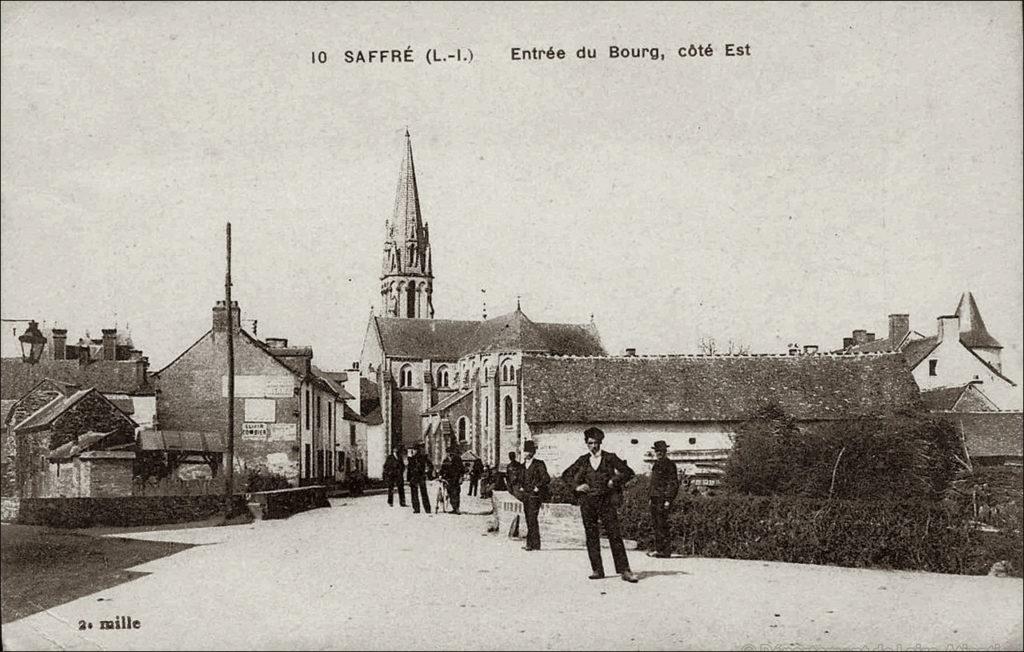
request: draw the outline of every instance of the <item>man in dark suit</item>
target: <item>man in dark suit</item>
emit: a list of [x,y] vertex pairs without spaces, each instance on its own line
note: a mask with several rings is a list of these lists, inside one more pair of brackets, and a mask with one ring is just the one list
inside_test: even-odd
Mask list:
[[444,482],[448,493],[448,498],[451,505],[453,514],[460,514],[460,501],[461,481],[464,470],[463,464],[457,457],[454,450],[449,449],[440,469],[440,477],[442,482]]
[[523,446],[523,471],[519,476],[520,482],[513,493],[523,502],[527,531],[527,542],[523,549],[528,551],[539,550],[541,546],[540,530],[538,520],[539,510],[542,503],[549,498],[549,491],[550,477],[543,461],[535,458],[537,448],[534,441],[528,439]]
[[470,482],[468,492],[468,496],[479,495],[479,483],[484,470],[484,467],[479,457],[473,461],[469,474]]
[[405,467],[400,448],[396,446],[385,461],[382,476],[388,487],[388,502],[389,506],[393,506],[393,493],[396,488],[401,507],[406,506],[404,484],[404,473]]
[[515,452],[511,450],[508,454],[509,461],[506,467],[505,478],[506,490],[510,492],[514,492],[515,487],[519,486],[521,480],[520,476],[522,472],[523,467],[521,463],[517,461]]
[[660,558],[667,558],[671,556],[671,540],[669,531],[668,520],[672,504],[680,487],[680,483],[676,466],[667,456],[667,445],[665,441],[659,440],[654,443],[653,449],[657,458],[652,467],[650,485],[650,508],[655,540],[655,551],[648,551],[648,556]]
[[426,484],[426,480],[433,475],[433,465],[423,452],[423,443],[417,443],[414,452],[407,462],[406,472],[407,478],[410,488],[413,511],[419,514],[421,498],[426,514],[431,512]]
[[602,524],[607,533],[616,570],[626,582],[635,583],[639,578],[631,571],[620,530],[617,508],[622,500],[621,494],[623,485],[634,477],[635,473],[625,462],[612,453],[601,450],[604,434],[599,428],[591,427],[584,431],[584,438],[590,452],[583,455],[562,473],[562,480],[574,487],[580,498],[580,505],[586,538],[586,544],[593,572],[589,579],[600,579],[605,577],[600,549],[600,532]]

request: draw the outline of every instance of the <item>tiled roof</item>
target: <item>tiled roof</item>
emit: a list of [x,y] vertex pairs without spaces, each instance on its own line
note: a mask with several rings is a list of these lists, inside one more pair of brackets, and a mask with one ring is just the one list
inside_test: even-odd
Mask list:
[[524,417],[531,423],[577,422],[616,422],[739,421],[747,418],[769,400],[777,402],[790,414],[799,420],[819,420],[882,414],[918,402],[918,387],[899,355],[867,355],[599,357],[587,358],[524,356],[522,371]]
[[894,344],[887,338],[883,338],[870,341],[865,343],[852,346],[846,351],[853,353],[871,353],[890,352],[896,350],[900,342]]
[[983,347],[988,348],[1002,348],[999,342],[989,333],[978,308],[972,293],[968,291],[962,295],[955,314],[960,318],[960,340],[966,347],[971,348]]
[[52,423],[55,419],[80,400],[92,390],[87,388],[86,390],[79,390],[69,396],[57,396],[44,406],[18,424],[16,430],[24,430],[45,427]]
[[921,391],[921,398],[926,408],[931,411],[951,411],[969,385],[960,386],[937,388]]
[[1024,446],[1024,423],[1021,412],[979,412],[977,413],[945,413],[943,417],[950,420],[962,435],[971,457],[1001,456],[1021,457]]
[[518,309],[512,313],[483,321],[432,320],[428,319],[376,318],[385,354],[392,357],[439,360],[455,360],[467,354],[497,351],[516,351],[541,352],[562,355],[604,355],[605,351],[593,324],[534,323]]
[[47,378],[84,387],[94,387],[102,393],[121,393],[135,395],[147,395],[153,393],[152,387],[146,382],[140,382],[139,361],[95,360],[83,365],[78,360],[42,360],[35,364],[29,364],[18,358],[3,358],[0,362],[0,399],[19,399],[41,380]]

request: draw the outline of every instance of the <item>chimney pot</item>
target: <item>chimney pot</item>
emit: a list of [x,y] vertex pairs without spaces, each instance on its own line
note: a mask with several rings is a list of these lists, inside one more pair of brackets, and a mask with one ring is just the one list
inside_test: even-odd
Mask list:
[[353,361],[351,368],[356,371],[360,370],[359,369],[359,365],[360,365],[359,361],[355,361],[354,363]]
[[635,357],[636,355],[636,348],[630,347],[625,349],[625,356],[630,357]]
[[819,347],[816,345],[805,345],[803,348],[805,355],[812,355],[817,353]]
[[[218,300],[212,310],[212,327],[215,332],[226,332],[228,315],[225,300]],[[238,302],[233,300],[232,303],[232,328],[234,332],[240,331],[240,324],[241,320]]]
[[266,338],[265,342],[269,348],[287,348],[288,344],[288,340],[285,338]]

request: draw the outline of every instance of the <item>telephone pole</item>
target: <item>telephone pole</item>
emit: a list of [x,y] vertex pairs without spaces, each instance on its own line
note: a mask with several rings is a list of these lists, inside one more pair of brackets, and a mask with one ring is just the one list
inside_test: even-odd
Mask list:
[[234,338],[233,307],[231,295],[231,225],[228,221],[226,228],[226,254],[225,299],[227,310],[227,357],[228,361],[227,384],[228,401],[226,454],[225,503],[226,516],[230,516],[231,498],[233,494],[234,440],[234,389]]

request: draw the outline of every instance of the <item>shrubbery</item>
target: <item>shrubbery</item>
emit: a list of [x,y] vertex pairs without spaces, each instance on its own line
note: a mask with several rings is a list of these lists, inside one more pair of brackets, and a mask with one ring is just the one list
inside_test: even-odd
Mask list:
[[288,480],[283,475],[272,472],[264,468],[250,468],[246,470],[245,481],[245,492],[248,493],[286,489],[290,487]]
[[739,428],[723,481],[732,491],[756,495],[781,495],[826,498],[898,500],[912,498],[939,499],[960,466],[958,457],[963,455],[959,439],[950,424],[924,413],[904,412],[885,418],[848,419],[809,425],[799,425],[776,405],[767,405]]

